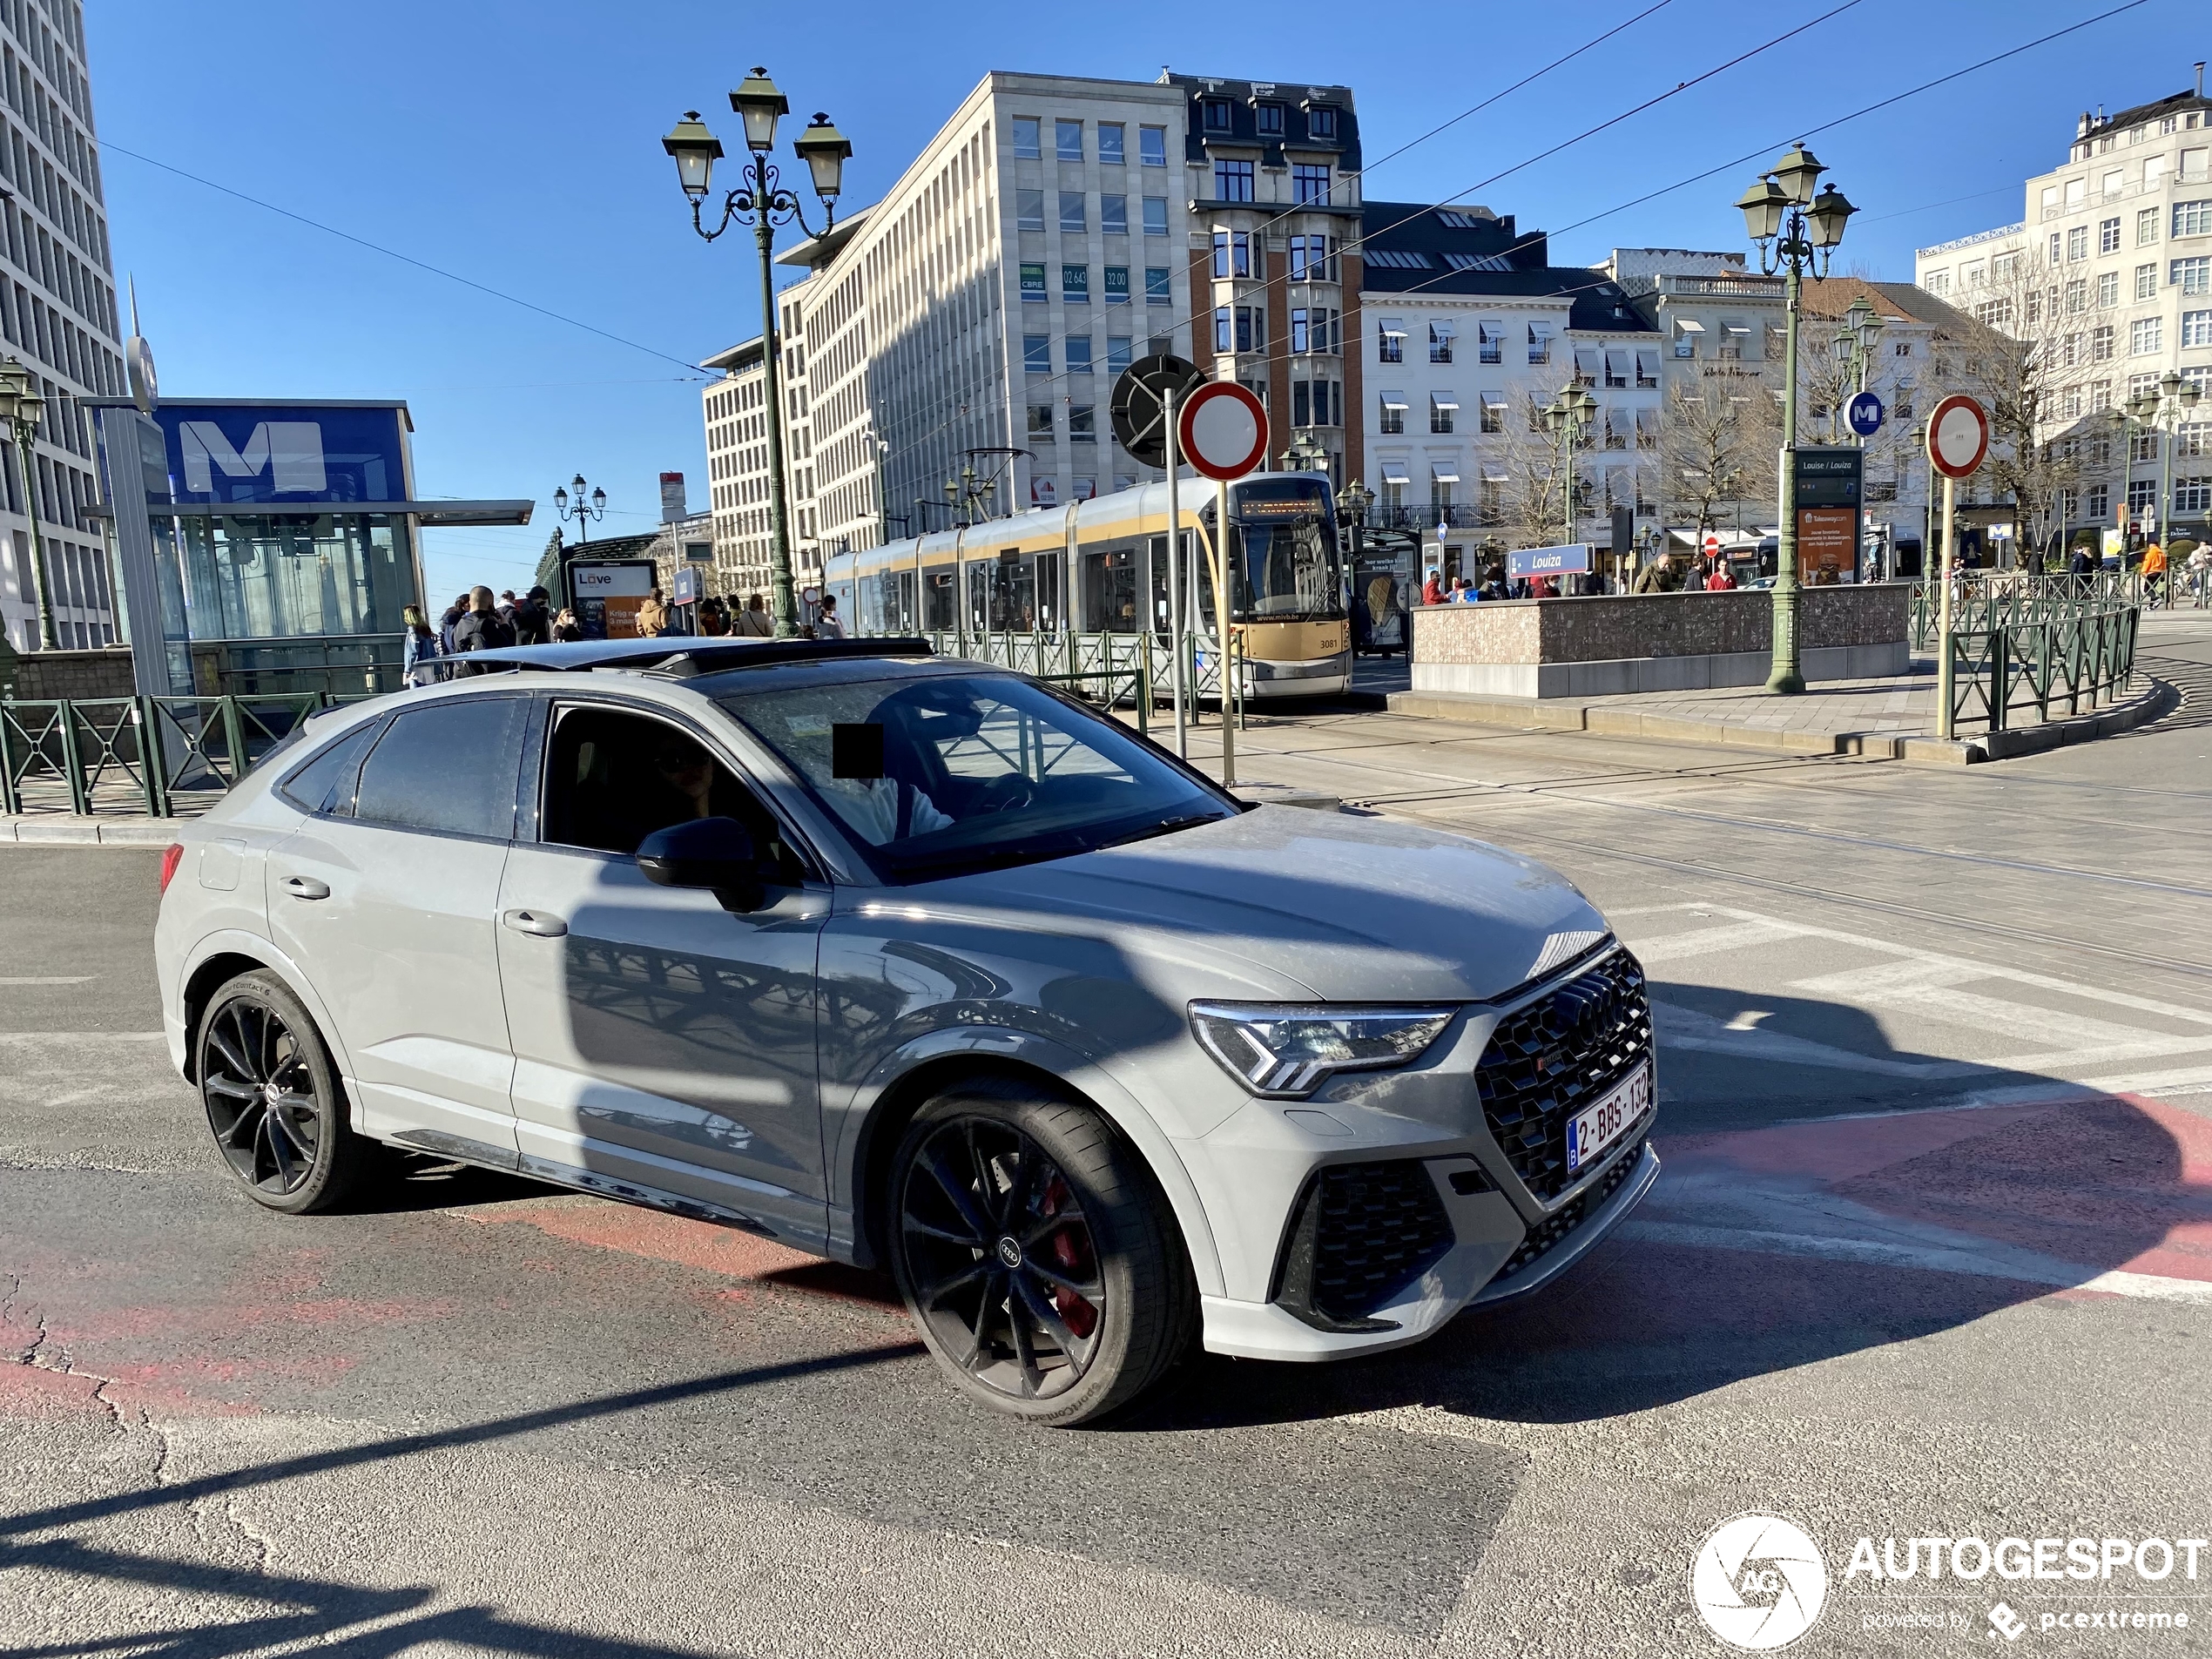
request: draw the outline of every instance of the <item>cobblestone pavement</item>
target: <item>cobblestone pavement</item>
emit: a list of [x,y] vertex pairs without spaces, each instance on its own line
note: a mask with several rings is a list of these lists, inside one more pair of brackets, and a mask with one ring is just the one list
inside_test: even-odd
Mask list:
[[[227,1187],[191,1096],[162,1060],[147,954],[155,857],[130,850],[0,847],[0,1651],[18,1652],[888,1655],[1705,1656],[1717,1654],[1684,1582],[1700,1538],[1747,1509],[1797,1520],[1827,1556],[1827,1607],[1793,1654],[1927,1656],[1940,1642],[1988,1650],[1993,1604],[2039,1620],[2090,1608],[2191,1615],[2187,1631],[2100,1628],[2080,1650],[2124,1655],[2212,1652],[2212,1559],[2163,1581],[1893,1581],[1844,1572],[1858,1538],[2212,1537],[2202,1377],[2212,1320],[2212,721],[2198,700],[2128,736],[1957,772],[1320,711],[1245,732],[1245,772],[1501,843],[1560,866],[1601,904],[1649,968],[1661,1039],[1664,1177],[1630,1226],[1536,1306],[1467,1318],[1406,1352],[1318,1370],[1203,1359],[1138,1416],[1102,1433],[1030,1433],[977,1417],[941,1388],[881,1282],[694,1224],[425,1163],[344,1215],[296,1221],[263,1213]],[[2191,673],[2212,674],[2211,630],[2161,645]]]

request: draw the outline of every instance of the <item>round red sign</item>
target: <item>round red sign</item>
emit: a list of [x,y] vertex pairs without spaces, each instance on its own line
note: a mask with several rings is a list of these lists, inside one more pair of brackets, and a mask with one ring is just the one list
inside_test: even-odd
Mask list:
[[1209,381],[1190,394],[1178,410],[1179,437],[1184,457],[1203,475],[1224,481],[1242,477],[1264,463],[1269,435],[1268,417],[1258,397],[1246,388],[1234,381]]
[[1931,414],[1927,429],[1927,448],[1931,463],[1938,471],[1954,479],[1968,476],[1979,469],[1986,456],[1989,442],[1989,418],[1981,405],[1972,397],[1954,394],[1941,400]]

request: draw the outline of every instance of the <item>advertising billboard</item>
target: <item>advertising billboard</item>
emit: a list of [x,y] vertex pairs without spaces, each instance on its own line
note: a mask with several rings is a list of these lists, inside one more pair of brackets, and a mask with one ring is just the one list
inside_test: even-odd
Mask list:
[[587,639],[632,638],[639,637],[636,621],[637,613],[657,583],[656,567],[652,560],[572,560],[567,570],[578,620]]
[[272,506],[314,502],[381,502],[408,500],[410,489],[402,408],[395,404],[298,403],[235,404],[174,401],[163,403],[152,417],[164,436],[171,499],[177,503],[233,503]]

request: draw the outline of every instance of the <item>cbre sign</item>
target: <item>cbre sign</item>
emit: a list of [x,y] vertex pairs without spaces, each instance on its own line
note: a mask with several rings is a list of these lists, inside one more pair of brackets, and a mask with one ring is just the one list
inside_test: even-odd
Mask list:
[[171,500],[179,503],[295,504],[407,500],[411,494],[402,408],[394,404],[296,403],[253,405],[165,401],[151,417],[164,434]]

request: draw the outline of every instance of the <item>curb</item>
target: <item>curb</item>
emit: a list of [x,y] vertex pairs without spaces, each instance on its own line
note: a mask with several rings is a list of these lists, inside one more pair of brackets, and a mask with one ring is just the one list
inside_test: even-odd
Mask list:
[[178,832],[187,820],[134,819],[88,819],[71,816],[0,817],[0,845],[79,847],[97,846],[139,848],[164,848],[178,839]]
[[1527,730],[1585,731],[1592,734],[1753,749],[1774,754],[1862,757],[1899,760],[1917,765],[1953,766],[2015,758],[2122,732],[2161,717],[2180,702],[2173,686],[2148,675],[2148,686],[2129,699],[2095,712],[1968,739],[1946,740],[1922,735],[1898,736],[1881,732],[1778,730],[1615,707],[1594,707],[1566,700],[1551,703],[1444,692],[1400,692],[1389,695],[1388,711],[1413,717]]

